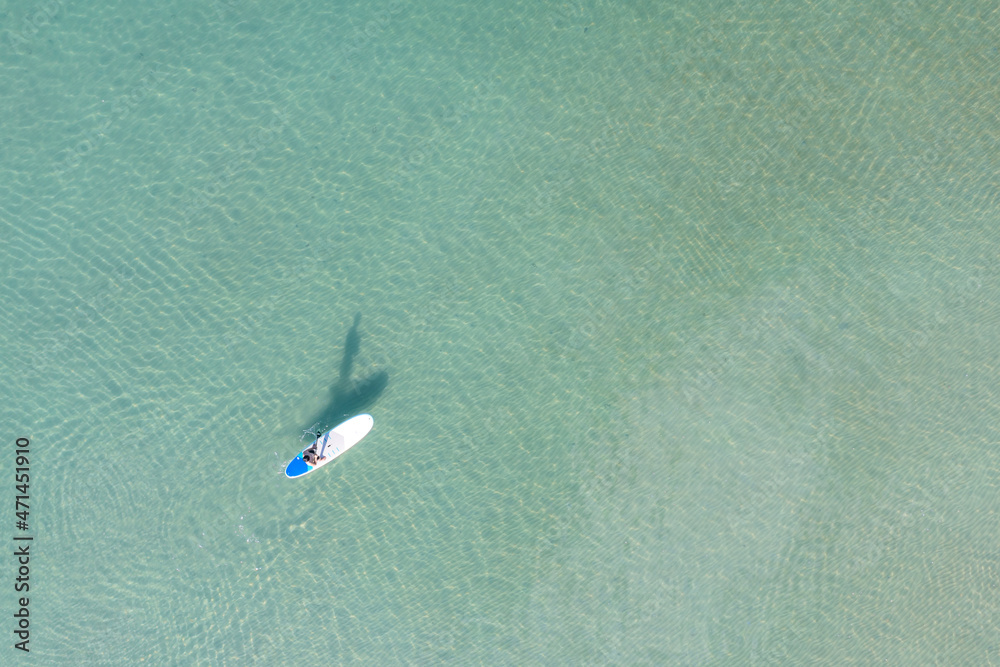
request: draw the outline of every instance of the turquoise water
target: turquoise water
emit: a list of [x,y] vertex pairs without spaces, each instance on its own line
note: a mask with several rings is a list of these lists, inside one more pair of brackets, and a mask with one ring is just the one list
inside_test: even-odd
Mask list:
[[[13,504],[14,438],[31,437],[32,654],[0,648],[28,664],[677,664],[989,664],[1000,661],[997,342],[1000,289],[996,216],[1000,13],[990,3],[622,3],[178,2],[156,7],[53,0],[32,5],[8,2],[1,9],[0,290],[3,439],[0,471]],[[330,413],[330,390],[337,384],[376,418],[373,432],[339,461],[301,480],[285,479],[282,466],[302,448],[301,433]],[[14,594],[7,583],[0,611],[13,631]],[[358,351],[344,356],[356,312]],[[386,375],[381,392],[364,381]]]

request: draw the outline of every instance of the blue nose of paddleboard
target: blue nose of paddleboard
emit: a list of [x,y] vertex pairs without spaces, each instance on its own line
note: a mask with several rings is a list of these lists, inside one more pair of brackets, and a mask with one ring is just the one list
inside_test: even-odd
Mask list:
[[291,461],[286,468],[285,473],[287,477],[292,478],[305,474],[310,469],[307,463],[302,459],[301,454]]

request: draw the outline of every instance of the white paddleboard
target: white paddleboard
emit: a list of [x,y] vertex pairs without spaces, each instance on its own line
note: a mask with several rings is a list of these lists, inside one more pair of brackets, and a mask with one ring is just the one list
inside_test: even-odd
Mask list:
[[[297,455],[287,466],[285,472],[286,476],[290,478],[300,477],[327,464],[355,445],[369,433],[373,426],[373,418],[367,414],[362,414],[351,418],[318,437],[312,444]],[[325,460],[318,461],[313,465],[306,462],[303,457],[304,452],[314,446],[320,456],[325,456]]]

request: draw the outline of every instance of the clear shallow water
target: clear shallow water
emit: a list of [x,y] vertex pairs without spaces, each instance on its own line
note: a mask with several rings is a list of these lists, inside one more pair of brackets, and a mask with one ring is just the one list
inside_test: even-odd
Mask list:
[[[358,4],[330,7],[314,3],[86,7],[66,0],[36,30],[24,27],[25,7],[3,7],[1,183],[3,350],[5,438],[32,437],[35,545],[32,656],[40,664],[325,664],[334,663],[630,664],[983,663],[998,659],[996,525],[997,234],[995,227],[997,13],[988,5],[701,4]],[[385,370],[390,383],[371,407],[376,430],[338,463],[300,481],[281,475],[338,379],[347,331],[361,312],[355,380]]]

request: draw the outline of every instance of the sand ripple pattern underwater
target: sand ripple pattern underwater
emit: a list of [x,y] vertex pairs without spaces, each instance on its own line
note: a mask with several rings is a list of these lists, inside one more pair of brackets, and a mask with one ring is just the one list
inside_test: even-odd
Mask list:
[[[18,660],[43,665],[612,664],[992,664],[998,656],[997,458],[998,239],[995,192],[1000,12],[987,2],[636,2],[304,2],[276,5],[250,0],[151,6],[45,0],[0,5],[0,222],[1,402],[6,442],[31,437],[32,651]],[[376,421],[363,442],[315,474],[291,481],[281,472],[311,432],[363,411]],[[0,477],[9,480],[15,460],[0,456]]]

